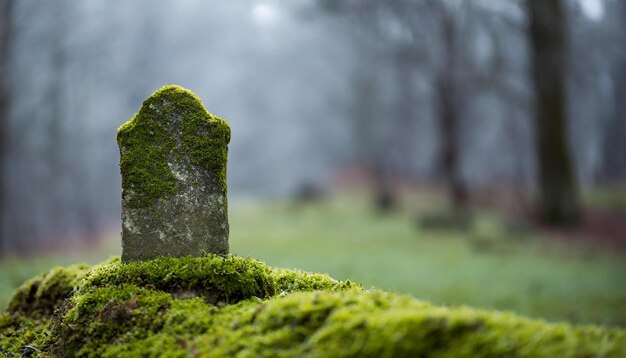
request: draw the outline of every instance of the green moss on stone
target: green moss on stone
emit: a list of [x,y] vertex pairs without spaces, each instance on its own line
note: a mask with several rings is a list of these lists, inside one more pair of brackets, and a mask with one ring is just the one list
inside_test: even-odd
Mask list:
[[[161,258],[146,262],[121,263],[116,259],[75,276],[76,287],[52,317],[32,314],[30,310],[13,310],[0,315],[0,354],[16,353],[25,344],[34,346],[46,355],[59,356],[129,357],[140,356],[184,356],[349,357],[429,356],[438,357],[626,357],[626,333],[622,330],[589,326],[579,327],[524,318],[511,313],[482,310],[465,307],[454,308],[435,306],[410,297],[377,291],[364,291],[359,284],[337,281],[325,275],[271,268],[256,260],[237,257],[211,256],[197,258]],[[42,297],[55,296],[42,291]],[[47,285],[53,292],[55,285]]]
[[[214,172],[219,186],[226,193],[227,188],[226,177],[227,145],[230,140],[230,128],[225,120],[209,113],[200,100],[193,92],[175,85],[169,85],[161,88],[144,101],[138,113],[129,121],[120,126],[117,131],[117,140],[121,153],[120,167],[122,174],[122,187],[133,192],[127,205],[132,208],[143,208],[151,206],[159,199],[175,193],[177,188],[177,180],[168,164],[176,162],[180,165],[194,165]],[[177,139],[169,134],[175,118],[179,118],[183,121],[180,136],[181,143],[177,143]],[[192,163],[186,163],[181,159],[187,155]],[[176,152],[179,145],[184,153]],[[130,195],[126,191],[123,195]]]

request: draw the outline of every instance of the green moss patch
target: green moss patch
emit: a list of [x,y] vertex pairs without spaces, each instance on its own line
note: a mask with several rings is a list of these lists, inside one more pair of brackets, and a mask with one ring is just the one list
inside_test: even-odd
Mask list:
[[509,313],[476,310],[471,308],[449,308],[434,306],[411,298],[378,291],[368,292],[349,291],[345,292],[312,292],[296,293],[254,305],[242,306],[223,314],[218,327],[194,339],[191,345],[204,356],[278,356],[369,357],[543,357],[580,357],[605,356],[622,357],[626,352],[626,337],[623,331],[609,331],[595,327],[576,328],[566,324],[549,324],[543,321],[526,319]]
[[27,282],[16,291],[9,310],[0,316],[0,355],[18,354],[26,349],[38,354],[57,356],[253,356],[284,357],[319,356],[345,356],[524,357],[626,357],[626,335],[624,331],[595,327],[579,327],[528,319],[509,313],[481,310],[465,307],[450,308],[431,305],[413,298],[379,291],[365,291],[359,284],[335,280],[326,275],[271,268],[256,260],[231,256],[210,256],[198,258],[161,258],[149,261],[123,264],[117,259],[91,268],[76,266],[65,269],[54,269]]
[[80,293],[87,293],[97,287],[110,287],[130,284],[155,290],[169,293],[177,297],[203,297],[212,304],[228,304],[252,297],[269,298],[275,294],[276,288],[271,269],[259,261],[231,256],[211,256],[196,258],[189,257],[177,258],[164,258],[148,261],[139,261],[126,264],[114,263],[103,265],[94,269],[86,275],[80,288]]
[[84,264],[79,264],[70,266],[65,268],[61,267],[54,268],[27,281],[15,291],[9,302],[8,311],[14,313],[23,313],[41,315],[50,315],[70,294],[77,285],[77,281],[90,267]]
[[50,320],[50,316],[32,316],[5,312],[0,315],[0,357],[11,356],[18,356],[22,353],[31,350],[35,352],[44,345],[49,333]]

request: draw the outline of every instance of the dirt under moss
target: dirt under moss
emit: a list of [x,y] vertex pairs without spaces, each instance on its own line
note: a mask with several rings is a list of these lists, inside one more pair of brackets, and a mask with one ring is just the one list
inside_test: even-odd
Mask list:
[[447,307],[435,306],[410,297],[379,291],[366,291],[359,284],[335,280],[326,275],[271,268],[256,260],[232,256],[208,256],[197,258],[161,258],[145,262],[121,263],[118,258],[94,267],[82,265],[54,269],[28,281],[16,291],[6,312],[0,314],[0,355],[69,356],[233,356],[338,357],[359,356],[499,357],[626,357],[626,331],[601,327],[555,324],[524,318],[511,313],[481,310],[465,307]]

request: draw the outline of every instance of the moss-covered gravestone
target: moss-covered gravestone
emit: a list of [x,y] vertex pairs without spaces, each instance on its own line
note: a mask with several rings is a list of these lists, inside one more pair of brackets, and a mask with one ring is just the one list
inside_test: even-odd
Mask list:
[[226,167],[230,129],[226,121],[207,112],[199,98],[193,92],[177,86],[165,86],[146,99],[139,111],[132,119],[118,128],[117,137],[121,157],[120,164],[122,179],[122,261],[127,262],[137,260],[145,260],[163,256],[179,257],[184,256],[200,256],[207,253],[228,254],[228,233]]

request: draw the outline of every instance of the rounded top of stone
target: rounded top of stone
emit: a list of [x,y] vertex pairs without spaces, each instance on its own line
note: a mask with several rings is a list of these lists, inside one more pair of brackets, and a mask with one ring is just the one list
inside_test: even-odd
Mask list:
[[178,95],[185,95],[190,96],[196,99],[202,105],[201,101],[194,92],[190,90],[178,85],[170,84],[171,85],[166,85],[155,91],[150,97],[170,97]]
[[156,99],[168,101],[172,101],[172,103],[176,103],[183,99],[186,99],[192,102],[196,105],[201,107],[206,110],[202,102],[198,96],[192,91],[178,85],[169,84],[171,85],[166,85],[155,91],[146,101],[152,99]]
[[[166,85],[157,90],[144,101],[139,111],[128,121],[120,126],[117,130],[118,136],[128,132],[132,131],[137,121],[153,120],[165,112],[170,112],[174,110],[180,111],[183,119],[191,117],[202,117],[215,125],[222,127],[230,134],[230,127],[225,119],[216,116],[208,112],[201,100],[194,92],[181,86],[175,85]],[[227,144],[230,140],[230,135],[225,139]]]

